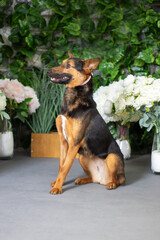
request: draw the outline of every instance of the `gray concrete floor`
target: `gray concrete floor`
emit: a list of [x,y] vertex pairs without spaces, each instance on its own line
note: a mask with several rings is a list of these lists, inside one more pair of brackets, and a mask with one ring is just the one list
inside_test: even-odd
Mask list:
[[112,240],[160,240],[160,175],[153,174],[150,169],[150,155],[139,156],[133,157],[125,162],[126,174],[127,180],[125,185],[120,187],[115,190],[107,190],[104,186],[97,184],[75,185],[74,180],[78,177],[85,176],[77,159],[75,161],[63,187],[63,194],[54,196],[49,194],[50,188],[50,182],[56,178],[58,170],[58,159],[30,158],[29,153],[25,152],[16,152],[12,160],[0,161],[0,239],[5,240],[59,240],[63,239],[70,240],[95,240],[99,239]]

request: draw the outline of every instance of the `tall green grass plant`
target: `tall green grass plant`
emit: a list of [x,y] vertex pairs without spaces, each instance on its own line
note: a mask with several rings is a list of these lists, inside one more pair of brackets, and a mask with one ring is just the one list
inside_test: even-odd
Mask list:
[[32,115],[29,121],[27,121],[28,124],[34,133],[48,133],[52,130],[55,125],[55,121],[57,116],[59,113],[62,102],[62,100],[64,92],[64,86],[57,84],[53,84],[50,80],[46,73],[46,70],[44,70],[40,73],[38,73],[34,72],[33,77],[34,75],[34,80],[32,84],[32,86],[36,92],[39,99],[40,105],[40,106],[36,112],[36,113],[32,114]]

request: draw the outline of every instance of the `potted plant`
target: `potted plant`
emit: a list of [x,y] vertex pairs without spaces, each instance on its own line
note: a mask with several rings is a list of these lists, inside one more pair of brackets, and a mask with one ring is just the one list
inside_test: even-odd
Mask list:
[[17,79],[13,80],[7,79],[0,79],[0,158],[3,159],[7,159],[12,157],[14,149],[14,142],[13,138],[12,125],[11,123],[12,119],[17,118],[24,122],[27,117],[31,114],[36,111],[36,110],[39,106],[39,102],[37,97],[34,91],[31,87],[26,86],[26,87],[21,84]]
[[[148,132],[153,128],[154,130],[154,135],[152,147],[151,156],[151,168],[154,174],[155,173],[160,173],[160,102],[152,102],[152,106],[150,108],[146,108],[144,105],[141,110],[144,113],[143,116],[140,121],[140,126],[142,127],[146,127]],[[156,91],[158,95],[159,94],[160,88],[160,78],[159,81],[159,86],[156,86],[156,87],[154,92],[152,88],[152,93],[153,95]],[[156,99],[156,94],[154,96]]]
[[60,85],[53,85],[47,75],[45,70],[42,71],[37,73],[38,72],[33,72],[34,79],[32,87],[34,88],[37,94],[40,104],[39,108],[30,118],[27,122],[32,130],[31,139],[31,157],[59,157],[59,139],[57,131],[56,133],[55,121],[60,109],[64,92],[64,87]]

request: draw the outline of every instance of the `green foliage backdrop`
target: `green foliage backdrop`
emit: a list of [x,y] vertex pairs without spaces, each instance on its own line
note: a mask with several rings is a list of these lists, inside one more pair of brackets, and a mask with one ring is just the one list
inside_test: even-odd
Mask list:
[[[101,57],[102,61],[99,67],[103,75],[95,77],[95,89],[101,85],[105,85],[128,74],[147,75],[151,74],[156,77],[160,77],[160,55],[159,51],[160,47],[160,2],[152,0],[80,0],[42,0],[20,1],[14,6],[14,10],[10,11],[12,4],[12,0],[0,0],[0,28],[7,26],[11,26],[11,33],[8,38],[11,45],[3,44],[0,50],[0,64],[6,64],[9,70],[11,77],[16,77],[25,84],[29,84],[32,79],[32,74],[28,65],[28,59],[32,58],[39,48],[45,46],[46,50],[41,55],[41,60],[44,66],[54,66],[67,56],[67,51],[70,50],[74,55],[85,59],[93,57]],[[47,9],[52,11],[48,22],[43,16],[42,12]],[[0,36],[0,42],[4,43],[2,34]]]
[[[40,54],[43,69],[51,66],[55,66],[68,56],[67,52],[70,50],[74,55],[85,59],[95,57],[102,57],[99,67],[101,74],[94,77],[95,89],[102,85],[106,85],[112,82],[124,77],[129,74],[142,75],[152,75],[158,79],[160,75],[160,1],[148,0],[50,0],[18,0],[13,8],[13,0],[0,0],[0,66],[6,66],[8,70],[7,76],[19,79],[24,85],[32,85],[34,79],[33,74],[33,67],[29,62],[33,59],[36,54]],[[144,147],[145,151],[150,149],[152,139],[144,130],[140,129],[137,122],[130,130],[130,136],[132,147],[135,151],[140,150]],[[8,38],[5,42],[3,31],[4,27],[9,27],[11,31]],[[5,78],[4,72],[0,72],[0,78]],[[46,9],[49,13],[48,18],[44,12]],[[37,67],[33,66],[37,72]],[[142,141],[145,140],[145,145]]]

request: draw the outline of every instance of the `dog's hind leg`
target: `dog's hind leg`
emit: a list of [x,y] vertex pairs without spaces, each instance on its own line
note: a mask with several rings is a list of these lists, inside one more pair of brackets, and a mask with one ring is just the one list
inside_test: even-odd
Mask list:
[[77,178],[75,181],[76,184],[85,184],[93,182],[92,179],[91,174],[88,168],[88,165],[87,165],[89,161],[87,157],[84,156],[79,154],[79,161],[83,169],[88,176],[89,174],[89,177],[81,178]]
[[122,163],[122,161],[118,155],[112,153],[110,154],[109,154],[105,160],[106,161],[107,173],[107,189],[114,189],[118,187],[121,183],[119,180],[118,172],[120,167],[121,167]]
[[84,178],[77,178],[75,181],[76,184],[85,184],[93,182],[92,179],[92,177],[88,177]]

